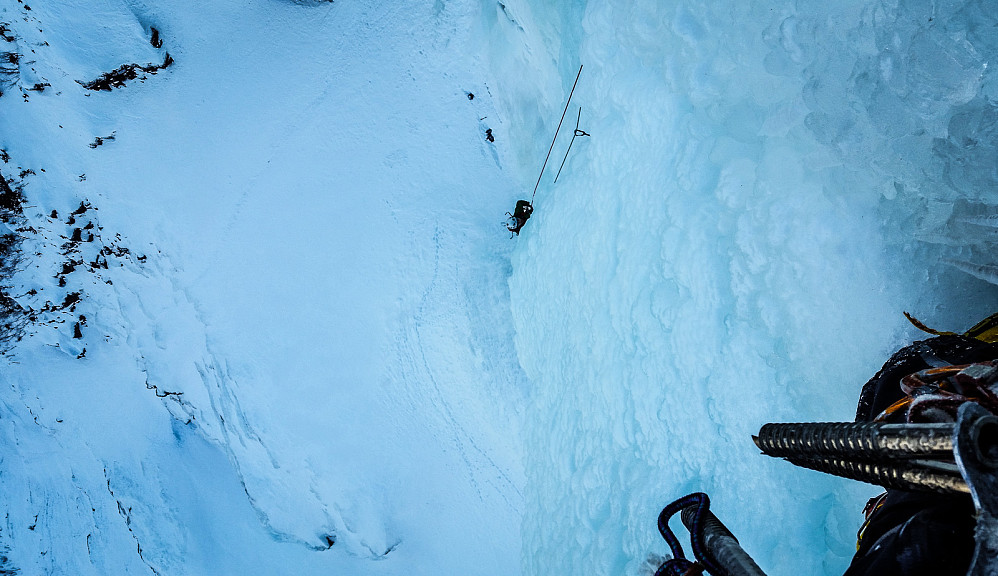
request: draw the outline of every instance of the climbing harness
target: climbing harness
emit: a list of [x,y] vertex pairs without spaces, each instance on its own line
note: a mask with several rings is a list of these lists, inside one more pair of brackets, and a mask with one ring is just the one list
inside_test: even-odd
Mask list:
[[591,137],[591,135],[582,130],[579,129],[581,118],[581,108],[580,106],[577,122],[572,139],[557,173],[553,183],[556,183],[564,166],[576,137],[581,136]]
[[[664,508],[658,518],[659,531],[670,547],[673,557],[661,564],[654,576],[686,576],[699,574],[705,571],[714,576],[765,576],[763,572],[741,547],[731,533],[709,509],[710,501],[707,494],[701,492],[690,494],[671,503]],[[690,532],[692,551],[697,562],[692,562],[686,558],[680,542],[668,525],[669,521],[677,513],[681,513],[681,520]]]

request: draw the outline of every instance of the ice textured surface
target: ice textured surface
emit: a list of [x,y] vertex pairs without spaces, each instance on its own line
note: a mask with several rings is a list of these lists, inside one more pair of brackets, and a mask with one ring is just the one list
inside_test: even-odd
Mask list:
[[[850,560],[863,501],[876,490],[758,456],[749,436],[767,421],[851,419],[859,389],[893,350],[919,336],[900,314],[905,310],[939,329],[962,330],[993,311],[998,293],[998,112],[998,16],[986,1],[800,3],[633,0],[553,3],[538,0],[393,2],[111,0],[103,3],[8,3],[0,8],[0,172],[28,198],[21,230],[27,262],[11,291],[34,318],[30,333],[0,370],[0,488],[7,506],[0,528],[0,569],[27,574],[646,574],[667,552],[654,523],[663,504],[692,491],[708,491],[717,514],[769,574],[838,574]],[[512,243],[500,223],[503,213],[530,194],[577,68],[586,64],[568,117],[593,136],[577,140],[556,186],[544,178],[529,223]],[[175,64],[107,91],[90,92],[82,85],[122,66],[163,63],[168,52]],[[572,127],[565,126],[551,158],[564,155]]]

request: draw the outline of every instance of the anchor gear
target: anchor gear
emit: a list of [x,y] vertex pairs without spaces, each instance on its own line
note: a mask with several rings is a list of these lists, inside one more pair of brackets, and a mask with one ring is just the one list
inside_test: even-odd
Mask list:
[[581,120],[581,108],[580,106],[576,127],[574,131],[572,139],[569,146],[566,151],[565,155],[554,180],[553,183],[556,183],[564,166],[576,137],[581,136],[592,136],[584,131],[579,129],[579,125]]
[[531,204],[533,201],[538,187],[542,177],[548,160],[552,151],[570,103],[582,71],[583,65],[580,65],[580,68],[568,98],[553,139],[541,168],[531,199]]

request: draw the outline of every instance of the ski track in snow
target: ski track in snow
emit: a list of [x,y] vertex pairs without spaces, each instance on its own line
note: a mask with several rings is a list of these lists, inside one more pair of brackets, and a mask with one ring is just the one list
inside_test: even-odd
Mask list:
[[[653,524],[661,505],[692,490],[708,489],[719,514],[769,574],[840,574],[850,555],[866,489],[757,457],[748,437],[764,420],[847,418],[860,384],[895,347],[915,336],[899,314],[903,306],[936,327],[959,327],[992,312],[995,299],[995,124],[994,17],[966,1],[961,9],[855,2],[824,6],[648,1],[554,4],[529,0],[373,3],[250,1],[201,4],[114,0],[96,8],[75,3],[0,6],[9,40],[0,47],[22,54],[0,100],[3,174],[25,184],[32,264],[18,279],[20,302],[37,310],[78,291],[79,304],[49,309],[0,374],[0,490],[10,505],[0,526],[0,569],[32,573],[564,574],[645,574],[665,550]],[[574,100],[592,137],[573,149],[557,186],[543,180],[532,220],[512,243],[495,223],[531,187],[579,62],[587,64]],[[107,93],[88,93],[80,85],[124,64],[153,62],[170,50],[176,65]],[[95,244],[72,244],[66,214],[86,199],[94,205]],[[58,271],[97,246],[124,250],[103,268]],[[567,145],[571,127],[560,135],[551,163]],[[152,26],[162,33],[164,48],[150,46]]]
[[[432,295],[437,288],[440,269],[440,237],[441,231],[438,226],[433,233],[433,270],[428,286],[421,296],[419,306],[413,318],[413,340],[418,351],[418,360],[420,371],[432,386],[432,393],[429,397],[432,404],[440,412],[449,431],[450,441],[459,448],[462,459],[466,465],[469,479],[478,494],[479,500],[486,501],[478,480],[479,474],[489,479],[496,474],[501,481],[501,485],[493,486],[512,508],[518,505],[504,496],[510,492],[522,497],[516,484],[503,469],[490,457],[488,453],[477,445],[474,439],[475,434],[466,429],[459,421],[441,389],[427,356],[420,330],[425,321],[425,316]],[[488,466],[491,474],[486,475],[482,473],[482,463]],[[468,308],[466,304],[460,308]]]
[[327,82],[320,94],[314,98],[296,114],[292,118],[286,129],[280,136],[280,140],[272,145],[272,152],[253,175],[248,178],[243,191],[234,203],[229,216],[223,228],[223,236],[230,235],[246,205],[251,194],[263,192],[257,184],[262,174],[268,170],[274,156],[282,153],[288,143],[299,133],[300,129],[321,105],[330,101],[330,96],[333,91],[333,86]]
[[[235,339],[219,328],[220,315],[206,294],[203,279],[212,279],[211,269],[226,266],[236,243],[208,245],[204,260],[191,259],[188,245],[171,245],[171,237],[191,242],[190,234],[181,226],[176,234],[171,228],[191,215],[181,209],[187,204],[215,210],[221,216],[214,236],[239,237],[259,220],[255,212],[272,202],[260,196],[273,193],[273,165],[279,161],[286,167],[295,144],[317,136],[312,120],[329,102],[350,104],[336,78],[324,80],[313,88],[306,104],[294,108],[284,121],[267,123],[281,129],[269,133],[265,149],[254,151],[255,165],[234,184],[223,175],[209,179],[222,184],[218,201],[213,204],[193,195],[184,196],[176,185],[164,184],[169,195],[143,205],[127,195],[127,202],[137,208],[132,214],[111,200],[128,186],[117,183],[120,177],[142,191],[151,184],[128,156],[135,124],[153,116],[136,112],[115,116],[114,100],[128,102],[139,111],[147,95],[184,79],[198,48],[204,46],[204,36],[192,43],[188,22],[160,6],[130,3],[126,12],[116,13],[117,5],[102,15],[122,37],[108,36],[110,51],[127,46],[123,52],[102,59],[116,66],[130,58],[124,52],[143,53],[129,46],[144,42],[151,26],[156,26],[177,58],[176,67],[156,79],[156,88],[136,82],[109,94],[82,95],[98,104],[92,120],[98,133],[115,133],[118,139],[82,159],[71,153],[64,175],[84,173],[90,178],[77,187],[91,191],[91,200],[103,209],[107,225],[121,224],[136,216],[131,232],[148,251],[146,264],[108,272],[115,288],[96,288],[88,292],[84,310],[90,315],[90,327],[81,343],[57,336],[65,351],[74,354],[86,346],[89,354],[81,366],[112,366],[131,353],[135,356],[107,374],[117,385],[129,382],[143,392],[132,400],[121,398],[122,405],[141,398],[146,412],[159,403],[175,421],[173,433],[159,439],[152,430],[141,435],[153,442],[179,443],[190,433],[200,434],[218,449],[231,468],[203,489],[211,490],[233,476],[271,542],[296,544],[313,553],[327,548],[322,538],[335,538],[334,551],[305,564],[315,567],[343,565],[343,558],[382,561],[404,555],[418,559],[427,541],[446,533],[431,528],[422,538],[393,535],[392,517],[378,518],[379,511],[341,500],[380,468],[377,462],[364,463],[360,470],[343,474],[339,480],[324,478],[330,464],[317,469],[306,461],[302,467],[287,450],[285,432],[275,435],[274,424],[259,420],[263,411],[254,395],[262,381],[233,345]],[[168,573],[183,569],[185,546],[199,546],[188,537],[215,539],[222,536],[216,532],[193,535],[196,529],[183,523],[188,511],[157,496],[162,493],[155,476],[144,479],[145,472],[161,474],[164,482],[183,484],[183,470],[163,470],[158,463],[143,464],[141,473],[135,468],[136,462],[115,452],[124,448],[143,454],[142,441],[134,439],[116,448],[112,437],[82,439],[94,449],[92,462],[105,463],[99,476],[90,474],[79,481],[102,498],[93,508],[110,507],[112,513],[92,518],[95,527],[118,525],[116,540],[102,540],[92,532],[86,536],[88,567],[79,573],[132,570]],[[457,506],[494,507],[497,498],[503,507],[517,509],[518,486],[499,462],[472,435],[446,397],[440,373],[431,366],[440,356],[430,349],[441,341],[426,342],[420,326],[403,346],[414,346],[432,386],[415,390],[408,418],[414,422],[428,419],[445,432],[436,439],[446,452],[448,446],[459,452],[464,469],[455,471],[455,484],[475,483],[476,502],[462,503],[460,494],[450,494]],[[400,18],[412,16],[404,6],[391,6],[388,10],[363,8],[359,12],[345,7],[347,17],[367,20],[350,31],[354,38],[386,38],[398,31]],[[419,175],[429,181],[433,175],[428,170],[411,169],[419,154],[404,154],[411,141],[395,146],[404,153],[390,156],[393,170]],[[165,139],[148,148],[169,158],[178,149],[168,126]],[[476,145],[476,121],[466,137],[457,129],[450,130],[473,155],[481,156]],[[290,552],[268,545],[250,557],[259,558],[265,549],[277,566]],[[179,215],[157,222],[156,203],[172,203]],[[334,5],[316,7],[323,11],[313,28],[333,23]],[[63,115],[57,120],[70,125],[72,106],[60,111],[58,99],[42,101]],[[267,7],[297,17],[308,14],[307,8],[290,5],[283,8]],[[51,404],[51,399],[30,398],[21,390],[21,400],[28,411],[39,402]],[[408,127],[425,134],[424,121],[417,115],[405,121]],[[348,125],[342,138],[365,138],[364,132]],[[64,566],[82,566],[72,551],[62,555]],[[454,542],[453,537],[434,544],[436,558]],[[73,187],[63,184],[54,196],[61,194],[74,201]],[[152,183],[169,173],[156,171],[157,161],[145,165],[153,170]],[[82,73],[63,63],[70,76],[88,78],[96,73]],[[473,560],[471,555],[447,560],[456,567]],[[493,538],[508,539],[482,523],[478,526]],[[27,569],[28,548],[22,548],[16,558]],[[446,317],[456,312],[447,305],[437,310]],[[235,19],[232,26],[244,33],[246,24]],[[59,483],[54,479],[41,482],[57,491]],[[200,184],[195,178],[182,183],[185,189]],[[88,26],[87,16],[76,18],[78,27]],[[54,534],[69,524],[46,526]],[[416,37],[409,31],[404,31],[402,44]],[[80,90],[69,79],[62,90]],[[174,546],[165,542],[169,534],[179,537]],[[232,7],[208,10],[214,17]],[[206,20],[207,29],[218,29],[218,22]],[[225,558],[222,565],[238,564],[237,558]],[[387,530],[384,544],[379,544],[381,528]],[[56,250],[58,245],[50,241],[43,249]],[[59,227],[43,234],[54,239]],[[58,434],[60,429],[46,426],[49,434]],[[55,546],[68,545],[53,535]],[[486,542],[472,533],[478,547]],[[401,203],[415,205],[416,200],[403,198]],[[61,213],[65,200],[60,198],[56,202]],[[185,561],[197,564],[197,553]],[[515,562],[515,554],[500,562]],[[459,87],[451,84],[447,89],[456,93]],[[57,505],[40,504],[43,511]],[[100,157],[117,159],[119,166]],[[386,205],[393,205],[393,197],[387,196]],[[41,160],[51,169],[51,158]],[[393,282],[389,273],[381,281]],[[460,106],[465,106],[458,97],[452,99]],[[207,509],[215,513],[227,514],[215,508]],[[18,522],[14,531],[26,529]],[[509,543],[502,548],[516,551]],[[431,459],[422,464],[438,465]],[[41,554],[51,559],[58,554]],[[284,23],[295,26],[292,18]],[[90,543],[99,547],[91,552]]]

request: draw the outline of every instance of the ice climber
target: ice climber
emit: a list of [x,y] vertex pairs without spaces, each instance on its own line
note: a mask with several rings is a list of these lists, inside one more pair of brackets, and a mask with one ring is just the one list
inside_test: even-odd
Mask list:
[[506,224],[508,230],[517,235],[531,215],[533,210],[531,203],[525,200],[519,200],[512,214],[508,212],[506,213],[511,221]]

